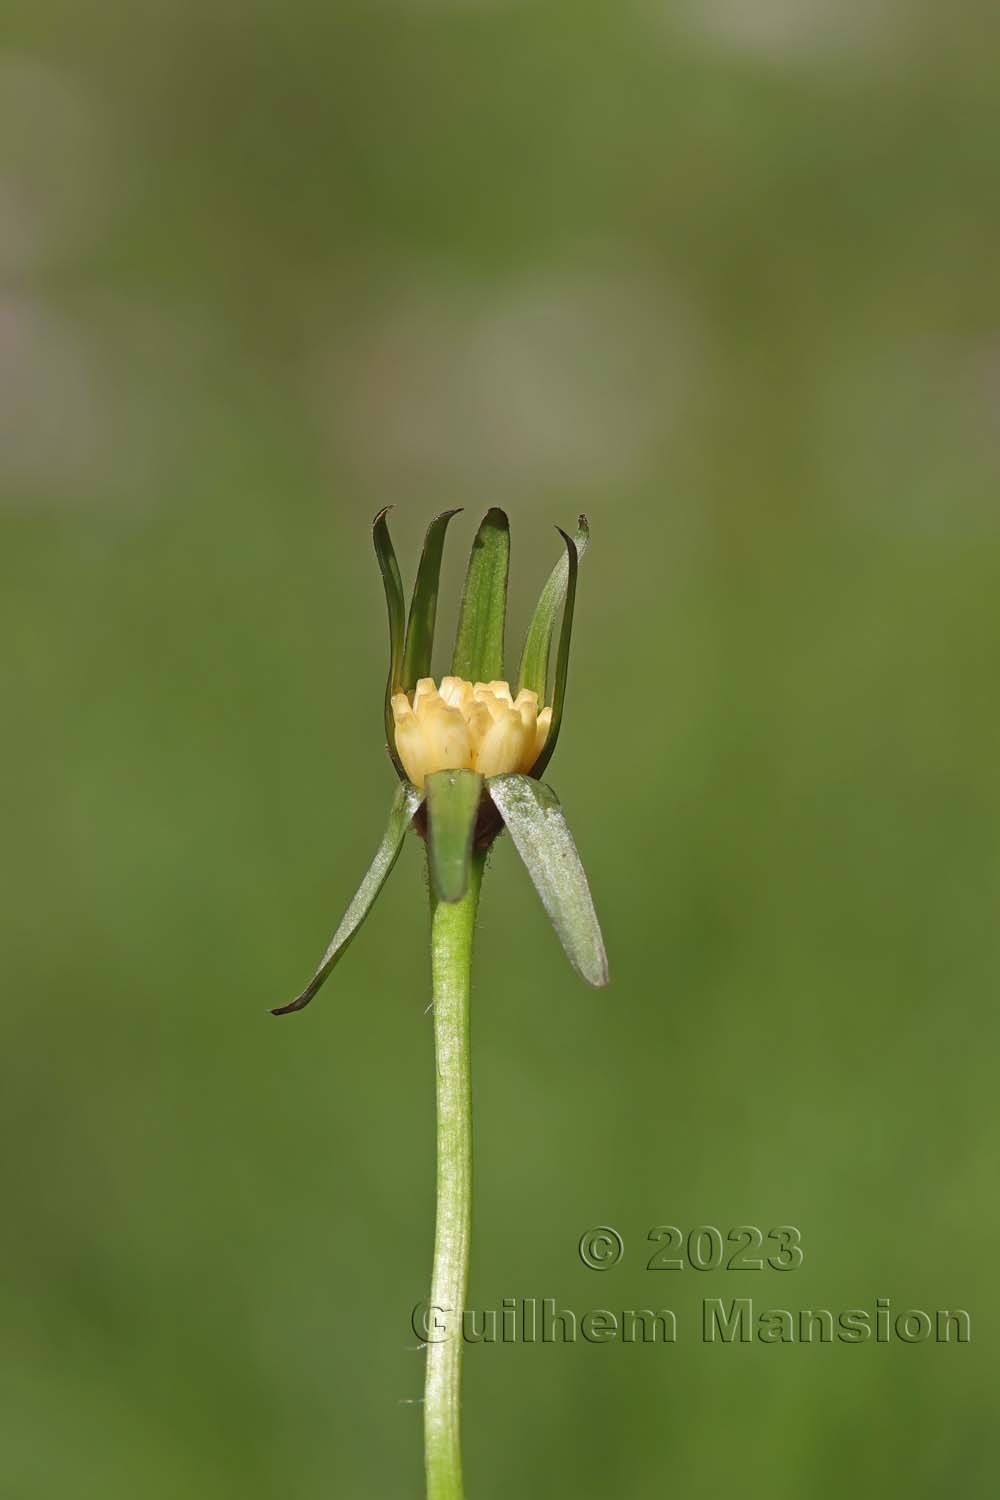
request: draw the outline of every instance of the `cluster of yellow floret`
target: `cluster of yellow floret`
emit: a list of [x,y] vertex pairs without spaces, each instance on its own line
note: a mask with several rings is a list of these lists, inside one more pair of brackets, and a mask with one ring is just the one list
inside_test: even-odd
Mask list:
[[471,682],[455,676],[445,676],[439,690],[431,677],[418,680],[412,699],[402,691],[391,698],[397,753],[412,784],[423,789],[425,777],[440,770],[470,769],[486,777],[531,770],[544,747],[551,723],[552,707],[539,708],[538,694],[525,688],[514,699],[507,681]]

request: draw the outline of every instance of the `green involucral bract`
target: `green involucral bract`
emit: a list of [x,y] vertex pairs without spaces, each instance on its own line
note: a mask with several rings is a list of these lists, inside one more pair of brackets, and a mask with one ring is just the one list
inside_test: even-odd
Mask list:
[[540,776],[552,758],[562,725],[567,682],[578,573],[578,553],[574,541],[559,528],[566,548],[567,576],[565,601],[556,664],[555,680],[552,703],[552,719],[547,739],[540,756],[532,770],[533,776]]
[[489,795],[499,811],[574,968],[591,986],[602,987],[608,983],[608,965],[602,936],[585,873],[558,798],[550,787],[529,777],[517,774],[494,777],[487,783]]
[[397,859],[407,830],[424,799],[422,793],[403,782],[396,790],[385,833],[371,865],[327,949],[313,978],[303,992],[290,1003],[275,1009],[272,1013],[278,1015],[302,1010],[309,1003],[344,953],[370,911]]
[[426,535],[410,606],[406,634],[402,673],[402,688],[411,693],[419,679],[430,675],[440,576],[446,531],[450,520],[461,512],[452,510],[443,513],[431,522]]
[[486,514],[473,543],[462,602],[452,665],[452,674],[467,680],[488,682],[504,677],[504,645],[510,546],[509,521],[504,511],[493,508]]
[[[536,692],[541,703],[546,703],[551,646],[557,618],[566,598],[569,574],[569,556],[566,552],[558,560],[544,587],[530,625],[523,648],[517,684],[518,690],[526,688]],[[578,528],[574,539],[578,561],[582,561],[589,542],[589,527],[586,516],[581,515],[578,520]]]
[[389,752],[398,773],[403,779],[403,769],[395,749],[391,697],[401,687],[404,643],[405,604],[401,575],[386,520],[390,507],[378,513],[373,523],[373,537],[375,550],[382,576],[388,614],[390,660],[385,694],[384,713]]
[[433,889],[439,900],[452,903],[462,900],[469,887],[473,840],[484,784],[482,776],[468,770],[434,772],[426,780],[429,860]]

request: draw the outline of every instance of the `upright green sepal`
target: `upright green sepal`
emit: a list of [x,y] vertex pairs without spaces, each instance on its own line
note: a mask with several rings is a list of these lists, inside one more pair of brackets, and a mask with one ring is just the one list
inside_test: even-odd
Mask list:
[[573,966],[590,985],[603,988],[608,982],[608,965],[602,934],[582,863],[555,792],[550,787],[522,774],[492,777],[485,786],[503,820]]
[[391,507],[385,507],[375,518],[373,524],[373,541],[384,585],[388,616],[390,656],[384,704],[384,721],[388,749],[399,776],[405,780],[405,773],[395,748],[395,734],[391,703],[392,695],[401,690],[404,642],[405,600],[399,566],[391,539],[386,518]]
[[[564,551],[555,565],[542,591],[527,633],[520,663],[517,690],[529,689],[537,694],[540,706],[546,705],[550,655],[556,620],[566,598],[569,574],[569,555]],[[581,514],[578,519],[578,528],[574,538],[578,562],[582,560],[590,539],[589,524],[586,516]]]
[[443,770],[426,777],[429,865],[434,894],[439,900],[452,903],[462,900],[469,886],[473,839],[483,788],[483,779],[478,773],[467,770]]
[[397,787],[385,833],[374,859],[329,945],[313,978],[303,992],[290,1003],[273,1010],[271,1014],[282,1015],[302,1010],[308,1005],[348,947],[370,911],[398,857],[405,834],[424,799],[424,793],[405,783]]
[[487,682],[503,678],[504,642],[510,547],[509,523],[506,513],[493,507],[484,517],[473,543],[462,602],[452,667],[453,674],[469,681]]
[[402,686],[404,691],[411,692],[419,679],[430,675],[440,576],[445,536],[449,522],[461,510],[453,509],[439,515],[430,525],[426,535],[410,606],[407,625],[402,670]]
[[575,542],[561,528],[557,528],[565,543],[567,568],[565,601],[556,664],[551,723],[544,747],[532,770],[533,776],[540,778],[554,753],[561,728],[567,684],[579,561],[579,553]]

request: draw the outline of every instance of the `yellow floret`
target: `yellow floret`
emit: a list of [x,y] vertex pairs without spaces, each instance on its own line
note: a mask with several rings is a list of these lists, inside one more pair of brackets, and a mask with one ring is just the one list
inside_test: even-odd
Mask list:
[[440,770],[471,769],[486,777],[531,770],[543,749],[551,722],[551,706],[539,711],[537,694],[525,688],[514,701],[508,682],[472,683],[452,675],[441,679],[440,691],[431,677],[418,680],[412,699],[403,692],[392,697],[397,752],[411,783],[422,789],[426,776]]

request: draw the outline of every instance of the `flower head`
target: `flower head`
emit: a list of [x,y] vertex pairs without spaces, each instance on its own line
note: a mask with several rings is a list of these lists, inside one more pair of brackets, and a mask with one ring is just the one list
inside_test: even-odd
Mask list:
[[585,875],[555,792],[540,781],[559,739],[566,693],[578,567],[590,537],[586,518],[581,516],[575,539],[561,531],[565,551],[545,584],[526,636],[516,680],[504,675],[504,658],[510,534],[506,514],[495,508],[486,514],[473,543],[449,673],[437,682],[430,672],[445,533],[455,511],[438,516],[428,529],[407,614],[401,577],[384,510],[375,519],[373,532],[388,608],[390,660],[385,697],[386,744],[401,782],[380,849],[308,988],[277,1014],[302,1009],[311,1000],[359,928],[398,857],[406,831],[414,826],[426,842],[434,899],[454,903],[466,894],[474,848],[483,853],[506,827],[574,966],[593,985],[608,982],[604,946]]
[[[586,517],[581,517],[575,539],[562,532],[565,552],[545,585],[525,640],[516,681],[504,672],[510,533],[507,515],[495,508],[487,513],[476,535],[470,557],[450,671],[438,682],[430,675],[445,532],[456,511],[443,513],[428,528],[408,612],[385,511],[374,519],[374,543],[384,583],[388,611],[390,658],[385,703],[386,736],[389,752],[401,778],[422,789],[427,776],[441,770],[471,770],[486,778],[515,771],[540,775],[554,751],[559,732],[566,689],[578,566],[590,538]],[[563,611],[553,674],[549,671],[559,611]]]

